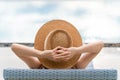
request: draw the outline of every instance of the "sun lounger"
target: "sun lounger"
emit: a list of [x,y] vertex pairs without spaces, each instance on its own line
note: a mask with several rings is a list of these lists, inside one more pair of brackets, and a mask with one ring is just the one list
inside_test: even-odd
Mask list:
[[117,70],[113,69],[94,69],[92,64],[91,64],[85,69],[10,69],[12,68],[8,69],[4,69],[4,71],[3,75],[5,80],[117,80]]

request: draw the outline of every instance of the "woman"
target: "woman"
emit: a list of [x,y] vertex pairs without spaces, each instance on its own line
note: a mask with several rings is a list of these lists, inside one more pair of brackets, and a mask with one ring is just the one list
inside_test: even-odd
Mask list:
[[[48,65],[47,67],[51,68],[67,68],[84,69],[91,61],[100,51],[104,45],[102,41],[100,41],[84,45],[82,45],[82,39],[79,33],[75,27],[71,24],[63,20],[52,20],[43,25],[38,31],[35,40],[34,47],[35,47],[34,49],[29,47],[18,44],[12,44],[11,48],[19,58],[23,60],[30,68],[35,69],[42,68],[46,68],[41,61],[47,62],[46,64],[50,64],[50,65],[52,64],[54,65],[52,67]],[[60,61],[61,63],[65,62],[62,66],[58,64]],[[59,62],[58,63],[54,63],[57,64],[57,67],[52,63],[57,62]],[[47,59],[47,61],[45,60],[40,60],[44,58],[45,59]],[[50,63],[49,60],[54,61]]]

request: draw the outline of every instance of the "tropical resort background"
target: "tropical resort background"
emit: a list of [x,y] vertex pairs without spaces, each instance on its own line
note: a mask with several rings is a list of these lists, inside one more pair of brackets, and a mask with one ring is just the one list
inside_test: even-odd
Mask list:
[[70,0],[59,1],[55,0],[40,0],[42,1],[34,0],[24,0],[26,1],[20,0],[21,1],[15,0],[7,0],[3,1],[4,0],[0,1],[0,80],[3,80],[3,69],[8,68],[28,68],[27,65],[22,62],[19,58],[15,56],[15,54],[11,51],[10,46],[11,43],[23,43],[28,45],[29,46],[33,47],[34,40],[36,33],[41,26],[45,23],[51,20],[56,19],[60,19],[65,20],[69,22],[75,26],[77,28],[81,35],[83,40],[83,43],[88,43],[100,40],[104,41],[104,43],[112,45],[107,45],[107,47],[104,47],[98,56],[93,60],[94,66],[96,68],[101,69],[105,68],[110,69],[117,69],[118,71],[118,80],[120,80],[119,76],[120,76],[120,25],[120,1],[118,0],[78,0],[74,1]]

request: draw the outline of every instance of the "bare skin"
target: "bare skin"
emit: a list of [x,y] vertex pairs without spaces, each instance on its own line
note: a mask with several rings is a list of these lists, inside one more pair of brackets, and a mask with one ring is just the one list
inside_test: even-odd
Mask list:
[[[97,41],[99,42],[96,42],[88,44],[78,47],[73,47],[67,48],[61,47],[59,46],[55,48],[52,50],[45,50],[43,51],[37,50],[33,48],[18,44],[12,44],[11,48],[17,56],[25,62],[30,68],[34,69],[38,69],[40,67],[41,63],[39,59],[37,58],[45,58],[55,61],[66,61],[73,57],[75,55],[80,56],[79,60],[77,62],[73,67],[75,67],[77,69],[82,69],[86,68],[86,67],[98,54],[104,45],[105,44],[101,41]],[[82,55],[84,56],[81,56]]]

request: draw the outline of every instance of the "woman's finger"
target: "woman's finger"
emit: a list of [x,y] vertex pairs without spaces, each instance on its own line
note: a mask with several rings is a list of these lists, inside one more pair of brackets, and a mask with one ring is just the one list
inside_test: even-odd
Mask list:
[[70,52],[63,52],[65,53],[57,54],[53,57],[57,57],[68,56],[70,55]]
[[60,54],[66,52],[62,50],[58,50],[54,52],[58,53],[56,54]]
[[53,51],[62,50],[66,50],[66,48],[59,46],[55,48],[54,47]]

